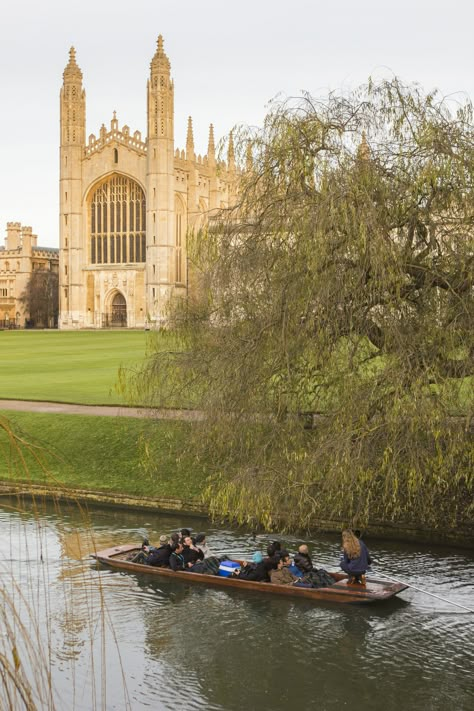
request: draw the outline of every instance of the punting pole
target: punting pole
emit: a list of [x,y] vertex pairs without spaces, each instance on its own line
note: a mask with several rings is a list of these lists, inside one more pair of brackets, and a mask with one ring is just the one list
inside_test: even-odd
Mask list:
[[458,607],[470,613],[474,613],[474,610],[466,607],[458,603],[420,588],[413,585],[405,581],[396,578],[392,576],[388,576],[378,571],[372,570],[372,573],[387,579],[407,586],[422,593],[429,595],[437,599],[450,604]]

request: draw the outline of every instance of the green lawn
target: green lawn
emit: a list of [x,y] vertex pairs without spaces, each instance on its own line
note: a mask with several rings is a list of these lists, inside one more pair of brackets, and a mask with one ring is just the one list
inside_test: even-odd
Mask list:
[[[45,471],[36,463],[32,454],[26,453],[27,470],[12,456],[5,432],[0,427],[0,480],[12,479],[40,483],[59,484],[72,487],[140,496],[180,498],[184,500],[197,497],[204,487],[204,476],[196,472],[193,463],[180,455],[182,447],[192,425],[184,422],[158,421],[119,417],[104,417],[0,411],[0,415],[8,419],[15,432],[22,434],[26,442],[37,445],[36,451],[44,461]],[[142,458],[145,434],[151,435],[147,449],[150,460],[153,464],[154,472],[152,477],[141,462],[146,461],[146,456]]]
[[[124,404],[124,399],[116,389],[119,366],[132,367],[144,360],[148,340],[153,335],[143,331],[74,331],[0,331],[0,398],[50,401],[86,404]],[[165,334],[159,337],[165,342],[170,338]]]

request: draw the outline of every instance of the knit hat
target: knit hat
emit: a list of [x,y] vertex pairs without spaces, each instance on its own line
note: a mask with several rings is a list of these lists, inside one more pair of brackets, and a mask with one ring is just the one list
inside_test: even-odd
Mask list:
[[169,539],[168,536],[163,534],[159,537],[159,541],[161,544],[165,544],[167,543]]
[[263,560],[263,556],[261,552],[255,552],[252,557],[253,562],[259,564],[257,563],[261,563]]

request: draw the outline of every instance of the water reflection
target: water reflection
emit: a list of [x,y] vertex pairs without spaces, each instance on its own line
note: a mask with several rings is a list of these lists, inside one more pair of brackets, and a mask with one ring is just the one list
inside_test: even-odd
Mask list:
[[[326,709],[350,707],[352,711],[387,709],[471,709],[474,703],[473,648],[474,618],[445,603],[409,591],[382,606],[348,607],[266,596],[239,590],[210,589],[180,581],[98,568],[87,558],[90,551],[126,542],[140,542],[143,534],[156,541],[160,534],[186,526],[206,532],[214,550],[250,553],[266,548],[267,537],[218,529],[197,518],[145,514],[125,511],[90,509],[86,527],[82,514],[73,506],[34,508],[20,512],[7,505],[0,509],[0,561],[31,594],[31,601],[44,624],[44,636],[51,651],[53,680],[62,698],[58,708],[91,710],[93,696],[99,709],[203,709],[232,711],[244,708],[274,711],[291,707]],[[371,541],[370,547],[380,569],[470,607],[474,606],[474,556],[469,552]],[[335,568],[339,558],[339,537],[323,535],[311,543],[317,565]],[[47,584],[47,595],[42,599],[37,590],[41,579]],[[288,536],[284,544],[293,551],[300,541]]]

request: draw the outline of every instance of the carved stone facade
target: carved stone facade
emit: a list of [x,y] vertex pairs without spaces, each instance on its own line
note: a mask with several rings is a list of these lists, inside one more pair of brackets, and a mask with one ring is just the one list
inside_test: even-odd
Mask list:
[[7,328],[12,326],[24,327],[29,316],[20,300],[24,292],[33,271],[42,270],[58,271],[59,257],[59,249],[37,246],[37,237],[29,226],[22,226],[20,222],[7,222],[5,245],[0,247],[0,325]]
[[211,123],[207,153],[204,157],[195,154],[192,121],[189,117],[185,151],[174,148],[174,85],[170,75],[170,64],[160,35],[151,65],[147,88],[147,135],[144,139],[139,131],[132,132],[127,125],[120,126],[114,111],[109,130],[103,124],[97,137],[92,134],[86,139],[86,112],[82,73],[76,61],[75,50],[71,47],[69,62],[65,68],[60,98],[61,110],[60,181],[60,307],[59,328],[67,329],[118,327],[139,328],[160,326],[165,320],[168,301],[173,294],[187,292],[189,281],[186,241],[187,231],[205,220],[208,212],[228,205],[235,174],[233,147],[230,139],[227,165],[216,160],[213,128]]

